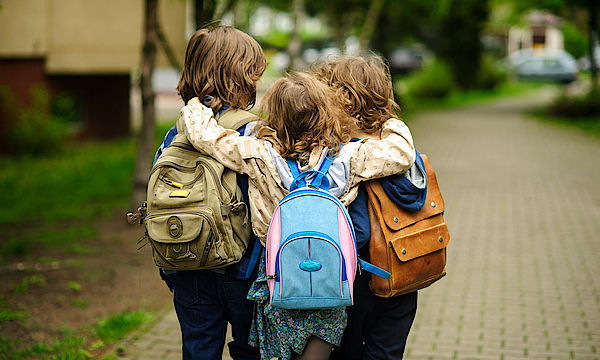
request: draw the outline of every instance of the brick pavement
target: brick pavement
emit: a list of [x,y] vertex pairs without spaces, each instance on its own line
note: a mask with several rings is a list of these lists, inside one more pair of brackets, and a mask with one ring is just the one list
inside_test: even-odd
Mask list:
[[549,126],[526,117],[521,111],[546,100],[542,95],[536,98],[509,99],[469,108],[423,114],[410,126],[418,149],[429,156],[437,174],[446,205],[445,215],[451,234],[446,278],[419,293],[419,306],[406,353],[406,359],[600,359],[600,211],[600,142],[578,132]]
[[[428,155],[436,171],[446,205],[445,215],[451,234],[448,256],[447,276],[429,288],[420,291],[417,317],[409,336],[405,359],[600,359],[600,181],[600,142],[576,131],[558,128],[527,118],[522,111],[548,99],[541,95],[534,98],[504,99],[483,105],[419,114],[414,120],[406,116],[418,150]],[[174,311],[169,311],[152,329],[135,341],[126,344],[123,360],[146,359],[180,359],[180,334]]]

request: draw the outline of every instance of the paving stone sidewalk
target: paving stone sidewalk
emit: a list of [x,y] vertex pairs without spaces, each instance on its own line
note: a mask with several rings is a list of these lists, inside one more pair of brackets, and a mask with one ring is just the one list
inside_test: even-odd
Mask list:
[[[414,121],[406,114],[418,150],[428,155],[437,174],[446,206],[445,217],[452,235],[448,251],[447,276],[419,294],[417,317],[409,336],[405,359],[600,359],[600,142],[576,131],[554,127],[529,118],[523,113],[533,105],[548,100],[541,95],[536,97],[505,99],[482,105],[420,114]],[[180,331],[174,311],[169,311],[151,330],[127,347],[123,360],[146,359],[181,359]]]

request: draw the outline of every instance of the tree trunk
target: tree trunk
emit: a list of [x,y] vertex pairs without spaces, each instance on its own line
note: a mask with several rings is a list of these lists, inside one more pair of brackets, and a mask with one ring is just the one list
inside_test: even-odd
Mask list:
[[142,127],[139,135],[138,150],[133,181],[133,189],[130,207],[134,209],[145,201],[147,184],[152,163],[153,155],[155,151],[155,116],[154,93],[152,87],[152,77],[157,49],[158,36],[157,31],[157,6],[158,0],[146,0],[145,29],[145,40],[143,48],[143,60],[141,82],[142,108]]
[[182,71],[180,64],[177,59],[169,42],[162,30],[162,28],[158,22],[156,22],[156,27],[158,40],[159,40],[163,50],[165,53],[170,64],[172,68],[178,72]]
[[195,7],[196,29],[204,27],[212,21],[215,8],[216,7],[215,0],[195,0]]
[[371,40],[380,15],[382,11],[385,0],[373,0],[367,14],[359,40],[359,49],[360,53],[364,53]]
[[301,49],[302,43],[300,39],[299,32],[299,27],[301,22],[304,9],[304,0],[294,0],[292,4],[292,9],[291,9],[293,21],[293,26],[289,42],[287,47],[287,51],[289,56],[289,63],[288,70],[300,70],[303,66],[300,56]]
[[230,4],[229,5],[229,0],[217,0],[216,3],[216,8],[212,17],[213,21],[220,21],[225,13],[228,9]]
[[589,42],[590,70],[592,86],[592,91],[598,90],[598,78],[597,74],[598,70],[596,66],[595,48],[596,42],[598,39],[597,16],[598,12],[597,4],[598,0],[588,0],[590,16],[589,21]]

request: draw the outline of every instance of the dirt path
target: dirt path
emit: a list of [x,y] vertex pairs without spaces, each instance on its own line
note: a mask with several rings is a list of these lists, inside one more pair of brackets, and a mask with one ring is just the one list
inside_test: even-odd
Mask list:
[[[1,336],[11,339],[22,346],[61,337],[61,327],[65,326],[82,334],[87,333],[87,328],[104,318],[127,311],[142,309],[149,311],[162,311],[172,300],[171,294],[160,278],[156,267],[152,262],[149,245],[138,252],[136,242],[143,234],[143,228],[126,224],[124,212],[120,212],[112,219],[99,219],[95,225],[100,235],[98,239],[83,242],[78,253],[60,251],[48,252],[35,251],[3,268],[0,272],[0,293],[5,303],[4,307],[26,315],[24,319],[0,323]],[[45,263],[44,259],[52,259],[50,263]]]

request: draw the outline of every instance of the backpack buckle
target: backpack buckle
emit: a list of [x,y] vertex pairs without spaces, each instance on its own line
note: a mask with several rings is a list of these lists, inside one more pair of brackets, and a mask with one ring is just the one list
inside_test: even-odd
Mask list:
[[127,219],[128,223],[133,225],[134,224],[139,223],[137,224],[142,225],[145,218],[147,214],[147,202],[145,202],[135,211],[137,212],[131,212],[127,213]]

